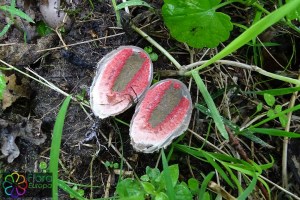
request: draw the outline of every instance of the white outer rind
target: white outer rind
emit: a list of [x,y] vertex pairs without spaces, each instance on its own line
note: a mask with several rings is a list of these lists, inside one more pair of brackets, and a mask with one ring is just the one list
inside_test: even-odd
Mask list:
[[159,82],[150,87],[149,90],[163,83],[163,82],[170,81],[179,83],[182,87],[181,86],[182,95],[188,99],[190,103],[190,104],[183,121],[180,126],[171,133],[163,140],[158,142],[158,143],[146,141],[134,141],[134,135],[137,134],[144,134],[132,128],[134,123],[135,123],[136,117],[140,109],[140,105],[141,105],[146,95],[146,93],[137,105],[135,111],[135,113],[131,121],[130,128],[130,133],[131,143],[136,151],[139,151],[145,153],[152,153],[160,149],[161,148],[165,148],[171,143],[173,139],[179,136],[184,133],[187,129],[189,125],[192,113],[192,102],[189,90],[187,88],[182,82],[175,79],[166,79],[164,80]]
[[[98,117],[102,119],[112,116],[115,116],[123,112],[132,106],[132,104],[137,102],[137,98],[138,99],[142,96],[143,96],[146,91],[150,86],[152,80],[153,74],[153,65],[149,56],[143,49],[135,46],[122,46],[112,51],[104,56],[97,64],[96,74],[90,88],[90,102],[91,108],[94,114]],[[113,110],[110,112],[105,112],[105,108],[109,107],[109,105],[97,105],[96,100],[93,95],[93,90],[96,83],[99,79],[101,79],[105,68],[106,68],[108,61],[110,61],[116,54],[122,50],[128,48],[132,48],[134,52],[144,52],[147,56],[147,57],[150,61],[150,72],[148,78],[148,84],[147,86],[142,93],[138,95],[134,98],[134,102],[128,102],[128,105],[125,107],[121,106],[122,104],[118,107],[118,105],[115,105]]]

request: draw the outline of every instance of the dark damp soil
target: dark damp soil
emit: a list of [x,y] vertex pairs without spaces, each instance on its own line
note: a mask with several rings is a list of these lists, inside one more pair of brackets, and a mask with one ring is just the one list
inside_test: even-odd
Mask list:
[[[4,37],[0,39],[0,43],[17,43],[6,47],[0,46],[0,58],[24,72],[26,67],[30,67],[35,72],[67,93],[75,95],[83,94],[84,99],[89,100],[89,89],[95,73],[95,66],[100,59],[112,50],[124,45],[134,45],[142,48],[149,46],[148,42],[131,29],[128,22],[129,16],[122,13],[123,28],[117,27],[115,14],[110,1],[105,0],[94,4],[94,9],[88,1],[84,1],[77,5],[75,12],[70,14],[74,20],[71,29],[62,35],[65,44],[74,44],[94,39],[96,41],[70,46],[66,50],[55,32],[41,38],[34,33],[26,45],[24,42],[23,31],[17,27],[13,26]],[[159,153],[145,154],[134,151],[130,143],[129,128],[125,123],[129,124],[135,108],[132,108],[114,118],[101,120],[96,131],[100,146],[96,143],[96,139],[81,143],[96,120],[88,106],[83,109],[76,101],[71,101],[65,121],[61,144],[59,171],[59,178],[68,182],[86,185],[93,183],[97,187],[92,190],[84,188],[86,197],[92,193],[92,198],[104,197],[109,186],[108,195],[113,196],[119,177],[116,170],[106,168],[104,164],[107,160],[111,163],[121,163],[121,153],[130,167],[125,162],[123,170],[129,173],[135,172],[139,176],[144,175],[146,166],[155,167],[159,159],[158,167],[162,169]],[[61,94],[29,78],[30,95],[19,98],[6,109],[0,108],[0,119],[10,124],[9,127],[17,132],[15,142],[20,152],[19,156],[9,163],[6,156],[0,156],[0,172],[20,171],[33,172],[41,172],[39,165],[42,161],[49,163],[52,130],[60,107],[65,97]],[[223,93],[225,87],[235,87],[239,90],[252,89],[256,87],[267,90],[270,85],[281,87],[283,82],[263,83],[264,77],[254,74],[251,86],[243,70],[232,68],[224,68],[219,66],[205,72],[201,75],[206,82],[209,91],[213,94]],[[140,27],[155,21],[143,29],[147,33],[166,49],[183,65],[190,63],[190,56],[184,45],[173,40],[164,26],[159,13],[149,12],[144,8],[139,7],[132,9],[131,19]],[[266,163],[270,159],[270,155],[275,159],[275,165],[263,175],[281,186],[281,153],[282,139],[264,136],[260,137],[273,148],[267,148],[253,142],[247,138],[240,136],[242,145],[249,158],[261,163]],[[203,181],[201,174],[206,175],[215,169],[206,163],[175,150],[168,164],[179,164],[180,174],[180,181],[186,181],[193,176]],[[296,55],[289,70],[294,71],[299,70],[300,57],[299,39],[292,34],[285,32],[278,37],[267,37],[267,33],[262,34],[263,40],[285,44],[269,49],[282,65],[287,64],[292,45],[296,44]],[[242,96],[235,92],[231,100],[235,124],[242,125],[256,110],[256,101],[263,100],[256,97]],[[300,173],[298,166],[299,162],[299,140],[292,140],[289,151],[290,190],[295,194],[299,195]],[[159,59],[154,64],[155,80],[171,77],[165,74],[177,69],[158,50],[154,49]],[[205,138],[209,121],[205,115],[196,110],[193,113],[190,128]],[[35,124],[33,120],[41,120],[40,131],[30,131],[39,134],[27,136],[28,132],[18,129],[19,124]],[[246,47],[236,52],[230,59],[251,62],[252,52]],[[180,143],[185,144],[190,144],[195,147],[201,147],[203,143],[188,133]],[[234,22],[241,22],[252,18],[250,10],[239,10],[239,14],[233,17]],[[265,62],[262,67],[267,70],[272,65],[271,71],[280,70],[278,64],[273,64],[269,56],[263,52]],[[190,89],[193,102],[203,102],[202,96],[198,96],[196,84],[192,84]],[[205,55],[205,50],[195,50],[195,59],[198,60],[203,56],[205,60],[215,53],[212,49]],[[29,6],[35,13],[35,21],[43,20],[36,4],[29,2]],[[212,134],[208,136],[210,142],[220,146],[218,135]],[[278,190],[272,188],[272,194],[279,199],[285,199],[284,195]],[[222,95],[215,95],[215,105],[223,105]],[[154,0],[149,2],[156,8],[161,8],[163,2]],[[6,71],[7,76],[15,73],[19,82],[24,76],[12,71]],[[34,144],[33,140],[39,140],[43,134],[48,138],[40,144]],[[59,199],[70,199],[69,195],[60,190]],[[188,86],[190,79],[186,77],[176,77]],[[120,33],[124,34],[99,40],[96,39]],[[7,126],[2,125],[0,133],[4,135],[4,131],[8,130]],[[230,41],[241,32],[234,30]],[[226,148],[233,149],[232,143],[225,143]],[[214,152],[212,148],[205,145],[204,149]],[[282,98],[280,102],[286,102],[289,97]],[[234,12],[236,7],[230,7],[230,12]],[[233,190],[232,195],[238,196],[237,192]],[[278,124],[268,124],[268,126],[278,126]],[[227,183],[221,183],[225,188]],[[54,47],[57,49],[46,50]],[[294,126],[298,126],[295,120]]]

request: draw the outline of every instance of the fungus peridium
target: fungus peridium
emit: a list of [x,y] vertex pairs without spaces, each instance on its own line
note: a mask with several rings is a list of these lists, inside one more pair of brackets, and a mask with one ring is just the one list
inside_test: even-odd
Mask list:
[[150,87],[142,99],[141,99],[136,108],[135,113],[131,121],[130,128],[130,132],[131,142],[135,150],[147,153],[151,153],[170,144],[172,140],[182,134],[188,127],[190,121],[192,110],[192,103],[189,91],[183,83],[175,79],[167,79],[157,83]]
[[97,64],[97,71],[90,90],[90,101],[91,107],[95,115],[102,119],[111,116],[117,115],[123,112],[133,105],[144,93],[149,87],[151,83],[153,74],[152,63],[147,53],[141,48],[133,46],[122,46],[103,57]]

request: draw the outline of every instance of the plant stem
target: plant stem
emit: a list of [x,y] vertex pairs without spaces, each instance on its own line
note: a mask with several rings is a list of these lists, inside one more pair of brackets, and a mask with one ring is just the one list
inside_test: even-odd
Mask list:
[[177,68],[179,70],[181,70],[182,67],[172,55],[168,52],[159,44],[154,40],[147,34],[133,24],[131,22],[131,25],[132,29],[133,29],[138,33],[150,43],[163,53]]
[[[232,66],[237,67],[243,68],[249,70],[257,72],[265,76],[270,77],[274,79],[280,80],[286,82],[298,85],[300,84],[300,80],[295,79],[283,76],[269,72],[258,67],[259,66],[250,65],[234,61],[224,60],[218,60],[213,63],[216,63],[223,64]],[[208,61],[200,61],[184,66],[182,66],[182,69],[186,71],[194,67],[205,64]],[[193,70],[188,72],[181,71],[181,75],[183,72],[183,75],[188,76],[195,70]],[[196,69],[198,70],[202,69],[201,66],[200,67]]]
[[116,15],[117,26],[119,27],[123,26],[121,24],[121,19],[119,10],[117,10],[116,5],[117,7],[116,0],[112,0],[112,4]]
[[[287,165],[287,161],[288,157],[287,155],[289,139],[288,137],[284,137],[283,142],[282,159],[282,186],[285,188],[289,187],[288,186],[288,180]],[[290,101],[289,108],[290,108],[294,107],[296,99],[297,99],[298,92],[294,92],[292,96]],[[292,112],[289,112],[287,115],[288,120],[287,124],[285,128],[285,131],[289,132],[290,128],[291,119],[292,115]],[[300,80],[300,75],[299,73],[298,80]],[[300,86],[299,84],[295,86],[298,87]]]
[[229,4],[236,3],[240,3],[245,4],[243,1],[239,0],[233,0],[231,1],[227,1],[217,5],[218,6],[213,7],[214,10],[216,10]]

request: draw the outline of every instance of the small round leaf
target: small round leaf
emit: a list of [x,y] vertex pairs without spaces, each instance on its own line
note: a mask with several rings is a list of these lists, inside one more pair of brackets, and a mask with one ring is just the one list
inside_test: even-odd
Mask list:
[[275,97],[273,95],[266,93],[264,93],[264,99],[267,104],[272,107],[275,103]]

